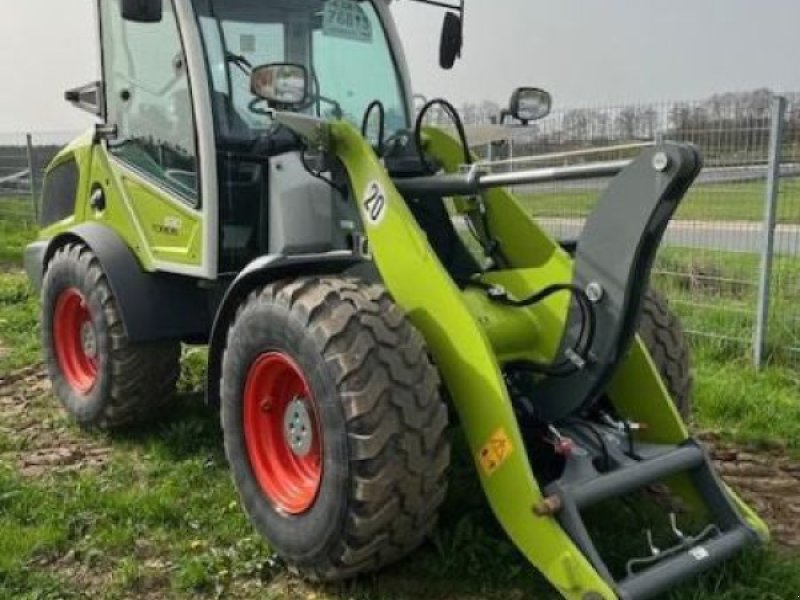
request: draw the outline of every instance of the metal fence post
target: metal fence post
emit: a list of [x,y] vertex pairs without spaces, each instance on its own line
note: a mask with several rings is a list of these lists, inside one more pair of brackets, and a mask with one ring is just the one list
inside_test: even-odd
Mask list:
[[780,188],[781,154],[787,104],[786,97],[776,96],[772,100],[771,115],[771,127],[769,156],[761,250],[760,278],[756,325],[754,335],[754,363],[757,369],[763,366],[766,351],[770,305],[771,278],[774,255],[774,243],[777,215],[777,206]]
[[33,143],[32,134],[26,134],[27,148],[27,157],[29,169],[30,187],[30,192],[34,217],[38,222],[38,206],[37,195],[36,172],[36,167],[34,157]]

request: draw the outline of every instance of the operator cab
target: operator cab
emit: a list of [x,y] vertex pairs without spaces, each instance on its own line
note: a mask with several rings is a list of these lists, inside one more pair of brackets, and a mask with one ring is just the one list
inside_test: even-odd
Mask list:
[[[319,177],[296,134],[273,122],[272,108],[286,108],[325,119],[344,119],[359,125],[368,106],[377,99],[385,108],[386,126],[391,131],[409,127],[408,97],[383,20],[384,3],[308,0],[288,2],[255,2],[251,0],[195,0],[194,5],[209,65],[219,176],[219,204],[222,229],[222,269],[238,270],[255,257],[265,253],[307,253],[346,249],[351,228],[358,221],[347,198]],[[303,98],[291,103],[268,103],[253,92],[259,67],[267,65],[301,66]],[[261,68],[262,77],[278,76],[273,70]]]
[[368,107],[377,101],[384,108],[383,134],[409,129],[412,109],[404,59],[386,1],[320,0],[110,0],[97,3],[101,22],[105,106],[101,112],[110,127],[103,131],[111,156],[156,188],[162,201],[204,213],[204,221],[216,223],[217,231],[205,231],[206,241],[218,248],[215,264],[208,267],[209,275],[241,270],[248,262],[264,254],[327,252],[345,248],[350,242],[353,224],[359,222],[349,202],[319,174],[314,158],[306,155],[299,137],[274,122],[272,108],[252,91],[253,72],[264,65],[297,65],[304,69],[307,79],[305,100],[290,110],[325,119],[345,119],[359,126]]
[[[133,214],[141,226],[161,270],[215,279],[219,274],[235,274],[260,255],[312,254],[361,248],[362,226],[342,169],[318,156],[310,155],[300,137],[275,121],[275,110],[291,111],[322,119],[344,119],[361,128],[384,159],[388,171],[396,177],[425,175],[431,167],[419,150],[421,119],[414,120],[414,108],[404,56],[387,0],[106,0],[98,2],[102,41],[103,82],[95,88],[95,111],[106,123],[98,127],[96,137],[105,141],[109,156],[125,175],[122,182]],[[448,270],[467,276],[477,268],[458,245],[440,198],[409,199],[410,207]],[[461,52],[463,5],[446,13],[441,41],[440,66],[450,69]],[[287,103],[258,92],[259,76],[268,84],[275,78],[303,93]],[[92,89],[71,91],[73,102],[85,108],[93,103],[80,102]],[[524,93],[514,101],[524,107]],[[295,68],[295,77],[283,77]]]

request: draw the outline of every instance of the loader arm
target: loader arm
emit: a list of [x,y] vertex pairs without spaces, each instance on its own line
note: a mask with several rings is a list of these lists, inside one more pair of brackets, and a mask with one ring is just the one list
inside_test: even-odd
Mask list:
[[[506,445],[495,469],[488,469],[477,459],[480,479],[495,514],[515,544],[567,598],[580,599],[591,591],[603,598],[616,598],[614,592],[598,575],[553,518],[535,516],[534,509],[543,497],[528,460],[521,435],[492,345],[465,300],[464,295],[440,264],[404,200],[372,149],[357,130],[347,123],[337,122],[330,126],[333,151],[345,166],[365,223],[373,257],[386,286],[423,335],[452,397],[474,456],[478,457],[494,442]],[[383,197],[382,210],[374,207]]]
[[[484,491],[497,518],[516,546],[566,598],[645,598],[666,581],[685,576],[699,567],[693,564],[673,564],[667,579],[647,578],[626,582],[636,594],[630,596],[613,580],[586,535],[575,505],[573,518],[540,510],[547,495],[572,492],[570,486],[541,488],[533,469],[503,373],[503,364],[521,358],[552,359],[558,351],[570,318],[570,300],[562,294],[523,310],[497,306],[481,292],[458,286],[439,260],[400,191],[373,150],[356,129],[344,122],[321,124],[296,116],[280,120],[317,146],[323,146],[338,157],[347,171],[354,200],[358,204],[374,261],[387,288],[425,338],[461,420]],[[573,260],[541,229],[508,192],[496,188],[484,193],[489,222],[511,266],[485,274],[484,280],[520,298],[549,283],[568,283],[575,277]],[[652,425],[637,441],[678,446],[690,440],[654,365],[638,338],[634,338],[631,350],[621,362],[607,391],[614,405],[627,416]],[[686,474],[671,475],[682,463],[679,458],[667,457],[660,461],[660,470],[641,467],[638,481],[663,473],[670,475],[674,490],[696,507],[705,507]],[[428,129],[426,150],[451,173],[457,172],[462,152],[457,142],[440,131]],[[720,495],[727,519],[736,523],[741,509],[753,531],[767,534],[762,522],[727,490]],[[724,552],[730,552],[752,539],[746,531],[737,529]],[[618,475],[599,483],[606,496],[625,480]],[[705,468],[704,454],[691,455],[693,468]]]

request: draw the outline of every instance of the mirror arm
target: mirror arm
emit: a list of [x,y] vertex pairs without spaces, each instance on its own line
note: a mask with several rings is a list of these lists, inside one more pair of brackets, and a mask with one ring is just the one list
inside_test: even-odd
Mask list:
[[104,88],[102,82],[98,81],[80,87],[68,90],[64,94],[65,100],[74,106],[104,120],[105,118],[105,109]]

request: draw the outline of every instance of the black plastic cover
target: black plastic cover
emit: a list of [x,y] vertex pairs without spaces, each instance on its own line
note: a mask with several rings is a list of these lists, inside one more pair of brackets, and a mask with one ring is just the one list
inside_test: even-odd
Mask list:
[[45,178],[40,220],[40,225],[46,226],[61,220],[73,214],[75,210],[79,173],[75,160],[68,160],[50,169]]

